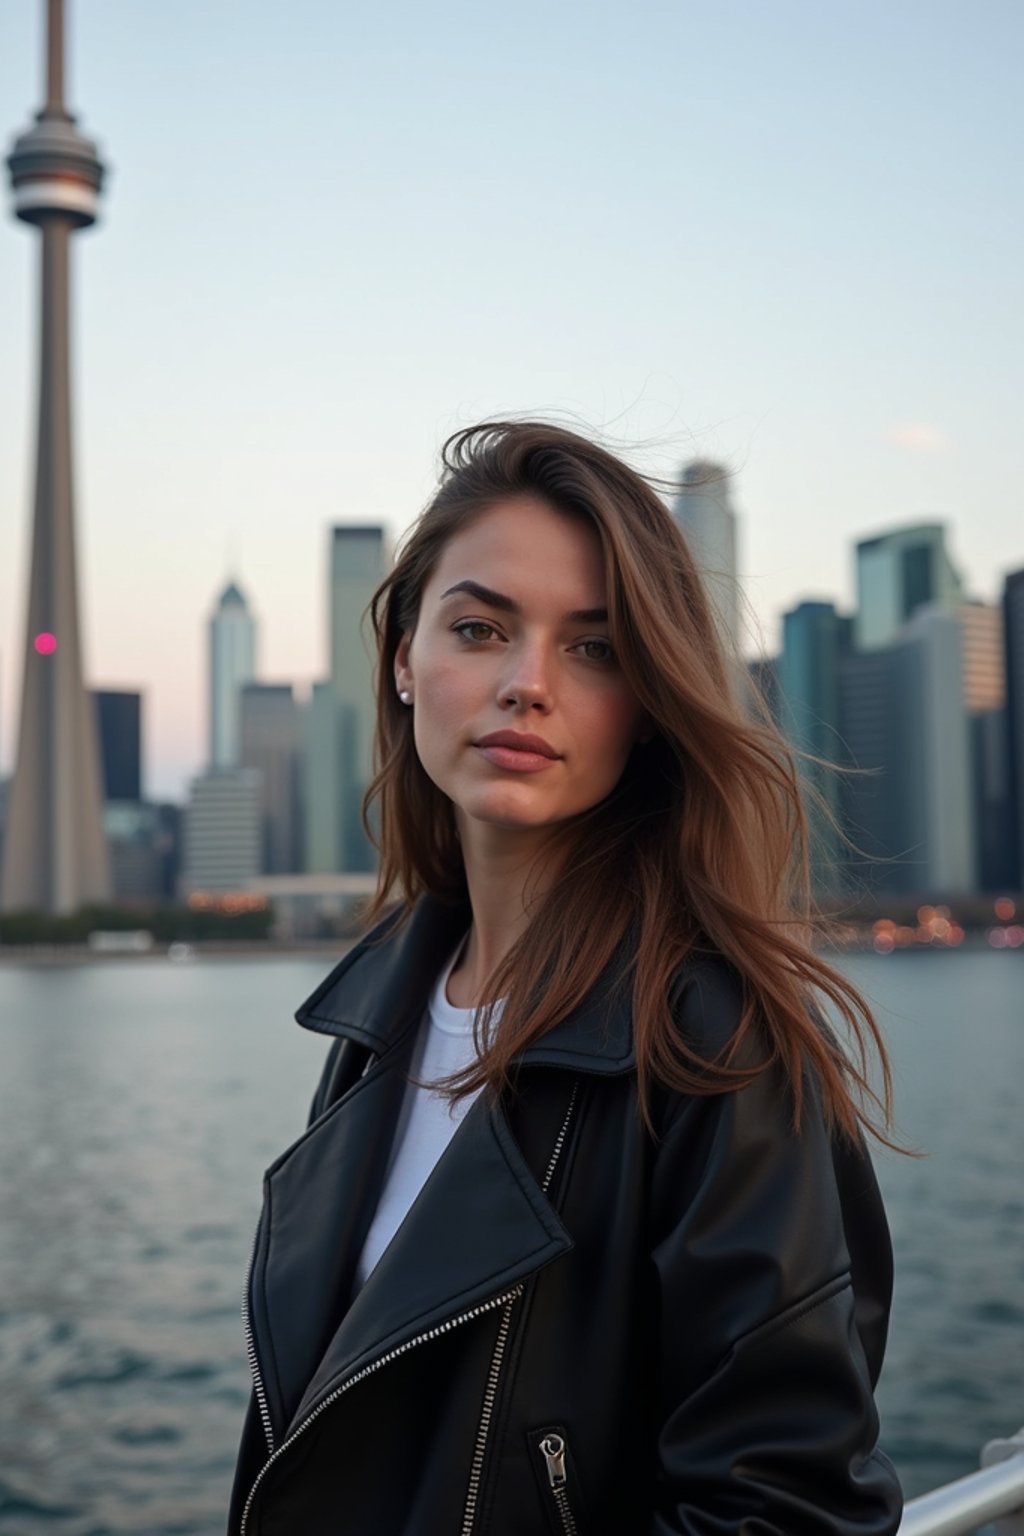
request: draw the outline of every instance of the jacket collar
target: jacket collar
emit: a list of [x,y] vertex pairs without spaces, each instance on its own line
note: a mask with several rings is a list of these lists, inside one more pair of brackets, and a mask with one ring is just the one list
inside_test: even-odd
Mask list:
[[[328,1252],[351,1268],[365,1235],[365,1222],[356,1229],[348,1220],[351,1210],[380,1188],[381,1166],[373,1179],[359,1161],[367,1148],[359,1127],[374,1129],[377,1099],[390,1093],[385,1079],[402,1075],[379,1061],[352,1093],[314,1127],[293,1166],[290,1159],[271,1174],[269,1198],[277,1214],[263,1277],[263,1294],[272,1346],[261,1354],[284,1367],[280,1404],[289,1433],[343,1384],[367,1368],[474,1317],[573,1246],[571,1237],[531,1172],[499,1106],[478,1098],[446,1148],[373,1271],[333,1330],[310,1326],[332,1318],[315,1303],[322,1286],[325,1244],[308,1236],[329,1231]],[[302,1264],[308,1316],[296,1320],[295,1262]],[[325,1344],[306,1351],[290,1347],[297,1328]],[[295,1233],[309,1259],[300,1258],[287,1233]],[[338,1242],[337,1234],[347,1228],[350,1242]],[[323,1171],[333,1170],[333,1193]]]
[[[421,1015],[438,972],[470,925],[469,904],[446,905],[431,897],[421,897],[404,924],[400,924],[401,911],[391,915],[350,951],[298,1009],[295,1016],[300,1025],[320,1033],[354,1039],[378,1056],[387,1053]],[[630,989],[626,977],[626,956],[623,952],[576,1009],[520,1055],[521,1064],[543,1064],[602,1074],[626,1073],[635,1067]]]

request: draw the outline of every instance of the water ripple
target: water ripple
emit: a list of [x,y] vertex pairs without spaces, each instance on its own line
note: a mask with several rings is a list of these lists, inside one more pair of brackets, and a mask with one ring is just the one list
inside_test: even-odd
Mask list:
[[[0,1182],[0,1372],[6,1384],[0,1419],[0,1536],[216,1536],[224,1529],[233,1462],[250,1387],[238,1306],[266,1167],[301,1130],[326,1043],[291,1026],[292,1012],[328,969],[316,959],[188,968],[63,967],[51,973],[0,968],[0,1023],[5,1069],[0,1085],[0,1158],[19,1175]],[[1020,1178],[1017,1085],[1024,1080],[1024,1021],[1019,1000],[1020,973],[986,955],[956,955],[938,971],[925,956],[855,957],[846,968],[873,996],[894,1055],[901,1132],[930,1155],[919,1162],[882,1155],[877,1160],[893,1230],[897,1275],[889,1350],[879,1392],[884,1442],[911,1495],[974,1469],[982,1442],[1019,1429],[1024,1361],[1024,1200]]]

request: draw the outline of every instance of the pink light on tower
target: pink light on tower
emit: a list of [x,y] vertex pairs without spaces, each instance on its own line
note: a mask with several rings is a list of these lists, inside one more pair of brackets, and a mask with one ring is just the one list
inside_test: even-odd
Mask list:
[[58,642],[55,636],[49,632],[41,632],[35,636],[34,643],[34,647],[37,653],[41,655],[51,655],[56,651]]

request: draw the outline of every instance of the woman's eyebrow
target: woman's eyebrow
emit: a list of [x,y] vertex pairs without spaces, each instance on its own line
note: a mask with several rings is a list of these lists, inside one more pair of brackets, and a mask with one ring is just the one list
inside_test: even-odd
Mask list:
[[[465,593],[494,608],[518,615],[521,611],[520,605],[513,599],[470,579],[466,579],[457,583],[441,594],[441,601],[459,593]],[[596,608],[572,610],[564,615],[564,620],[571,623],[606,623],[608,619],[608,612],[606,607],[594,607]]]
[[472,580],[467,579],[457,583],[441,594],[441,600],[460,593],[465,593],[475,597],[489,606],[508,612],[518,614],[521,610],[519,604],[513,599]]

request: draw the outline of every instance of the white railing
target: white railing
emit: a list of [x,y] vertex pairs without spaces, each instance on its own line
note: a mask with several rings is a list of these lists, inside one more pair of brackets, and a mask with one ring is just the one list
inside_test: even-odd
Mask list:
[[968,1536],[989,1522],[996,1521],[996,1536],[1024,1536],[1024,1433],[1024,1429],[1011,1439],[988,1442],[981,1454],[982,1470],[964,1477],[907,1503],[898,1536]]

